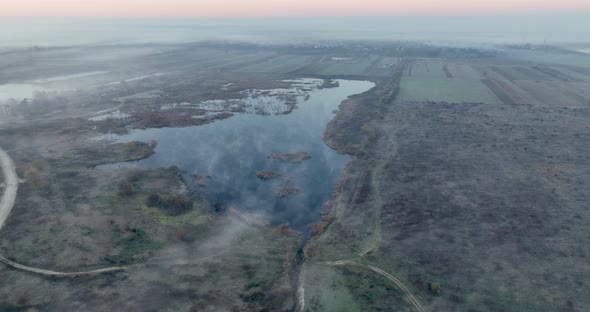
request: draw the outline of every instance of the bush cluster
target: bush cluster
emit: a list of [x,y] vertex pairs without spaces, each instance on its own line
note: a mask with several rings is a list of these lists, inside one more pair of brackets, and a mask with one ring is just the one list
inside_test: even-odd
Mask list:
[[119,183],[119,188],[118,192],[119,196],[129,196],[133,194],[133,185],[129,180],[125,179]]
[[191,199],[185,196],[177,194],[172,195],[170,194],[153,193],[149,195],[147,201],[147,205],[153,207],[157,207],[165,213],[174,216],[182,214],[192,209],[193,207],[193,203]]

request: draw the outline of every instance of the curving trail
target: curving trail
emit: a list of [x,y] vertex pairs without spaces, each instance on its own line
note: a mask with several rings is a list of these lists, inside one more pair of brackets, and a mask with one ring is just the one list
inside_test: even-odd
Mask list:
[[4,224],[14,205],[18,188],[18,178],[16,172],[14,163],[8,154],[4,150],[0,148],[0,166],[2,170],[4,176],[5,190],[0,201],[0,231]]
[[362,257],[369,252],[377,248],[381,237],[381,213],[382,201],[381,190],[379,180],[384,166],[384,162],[380,162],[371,173],[371,185],[373,186],[373,190],[375,194],[375,216],[373,232],[372,238],[367,247],[358,254],[359,257]]
[[306,266],[302,265],[301,270],[299,274],[299,279],[298,284],[299,286],[297,290],[296,297],[297,299],[296,312],[303,312],[305,308],[305,290],[303,285],[304,281],[304,271],[305,267]]
[[112,267],[93,270],[88,271],[72,272],[61,272],[35,268],[19,264],[0,256],[0,262],[5,264],[16,269],[48,276],[64,276],[62,277],[70,276],[68,277],[82,276],[98,274],[110,272],[120,271],[128,269],[130,267]]
[[[15,168],[15,164],[7,153],[0,147],[0,167],[2,170],[4,176],[5,190],[0,201],[0,231],[4,225],[6,220],[14,206],[19,183]],[[6,265],[16,269],[48,276],[74,276],[91,275],[110,272],[125,270],[129,268],[128,266],[110,267],[101,269],[77,272],[60,272],[36,268],[30,267],[16,263],[7,259],[0,255],[0,262]]]
[[354,260],[342,260],[336,261],[326,262],[326,264],[335,266],[338,265],[354,265],[369,269],[374,272],[383,276],[394,283],[404,294],[408,299],[414,308],[419,312],[426,312],[422,306],[417,299],[413,294],[401,281],[391,274],[390,274],[385,271],[371,265],[368,265],[357,262]]
[[374,266],[357,262],[357,260],[361,258],[369,252],[378,247],[381,234],[381,209],[382,203],[379,180],[384,164],[380,163],[373,171],[371,175],[371,184],[376,195],[375,206],[375,221],[373,235],[366,248],[357,254],[357,257],[349,259],[324,262],[328,265],[334,266],[343,265],[355,265],[363,267],[383,276],[395,284],[404,294],[418,312],[425,312],[425,310],[410,290],[397,278],[391,274]]
[[406,286],[398,279],[394,276],[380,269],[370,265],[367,265],[368,268],[373,271],[385,277],[391,281],[402,290],[402,291],[411,302],[415,309],[420,312],[424,312],[424,310],[421,305],[416,298]]

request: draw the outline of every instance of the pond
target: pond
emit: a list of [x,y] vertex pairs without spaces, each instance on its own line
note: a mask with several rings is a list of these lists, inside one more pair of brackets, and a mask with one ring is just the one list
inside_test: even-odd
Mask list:
[[[350,156],[339,154],[324,143],[323,133],[339,104],[350,95],[361,93],[373,87],[373,82],[338,80],[339,87],[310,90],[305,97],[298,97],[297,107],[290,114],[236,114],[230,118],[199,126],[180,128],[168,128],[137,130],[114,138],[118,142],[158,140],[154,155],[141,161],[105,165],[99,167],[108,169],[124,166],[137,166],[147,168],[178,166],[184,174],[185,179],[192,187],[205,189],[211,203],[224,202],[240,211],[264,215],[272,225],[288,224],[297,231],[305,232],[308,225],[319,220],[324,203],[331,198],[335,183]],[[312,157],[299,163],[294,163],[270,157],[271,153],[282,154],[292,152],[306,152]],[[274,178],[265,180],[257,177],[257,171],[272,170],[280,175]],[[277,196],[278,190],[295,190],[299,191],[284,197]]]

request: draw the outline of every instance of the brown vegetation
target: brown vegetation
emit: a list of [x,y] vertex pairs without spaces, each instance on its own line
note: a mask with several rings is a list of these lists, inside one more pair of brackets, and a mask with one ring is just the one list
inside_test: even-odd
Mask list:
[[319,86],[318,89],[333,88],[339,87],[340,85],[338,81],[333,79],[324,79],[322,85]]
[[288,186],[284,186],[277,190],[275,193],[277,197],[281,198],[294,194],[298,193],[300,190],[297,186],[287,185]]
[[322,214],[322,218],[321,221],[309,225],[308,230],[310,234],[310,235],[315,237],[320,235],[324,232],[327,227],[335,218],[335,216],[331,213],[327,214]]
[[300,163],[312,157],[306,152],[293,152],[291,153],[280,154],[274,153],[272,153],[267,157],[276,159],[282,162],[299,163]]
[[157,207],[165,213],[174,216],[179,215],[185,213],[189,211],[193,208],[193,202],[189,197],[178,194],[171,194],[153,193],[149,195],[146,203],[148,206]]
[[119,197],[120,196],[129,196],[133,194],[133,185],[129,180],[125,179],[119,183],[118,190]]
[[272,170],[263,170],[257,172],[256,175],[259,179],[266,180],[274,178],[280,175],[276,172]]
[[171,111],[173,112],[151,111],[140,111],[133,114],[134,121],[131,122],[129,126],[142,129],[151,128],[178,127],[198,126],[206,124],[233,116],[233,114],[228,112],[224,112],[201,118],[193,118],[194,114]]

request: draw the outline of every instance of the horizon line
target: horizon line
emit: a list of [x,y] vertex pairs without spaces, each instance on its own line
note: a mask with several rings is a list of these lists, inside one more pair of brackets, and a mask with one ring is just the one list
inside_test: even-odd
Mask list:
[[579,10],[548,10],[526,11],[504,11],[500,10],[492,12],[487,11],[475,12],[453,12],[397,13],[369,14],[345,15],[305,14],[298,14],[284,15],[280,14],[272,15],[206,15],[190,14],[176,15],[172,14],[168,15],[154,15],[150,14],[140,15],[129,15],[125,14],[117,15],[93,15],[89,14],[67,15],[2,15],[0,12],[0,18],[73,18],[95,18],[99,19],[118,18],[147,18],[151,19],[166,18],[197,18],[216,19],[220,18],[225,19],[252,19],[250,18],[284,19],[331,18],[395,18],[404,17],[408,18],[433,17],[519,17],[523,16],[530,17],[540,16],[539,17],[571,15],[590,15],[590,8]]

